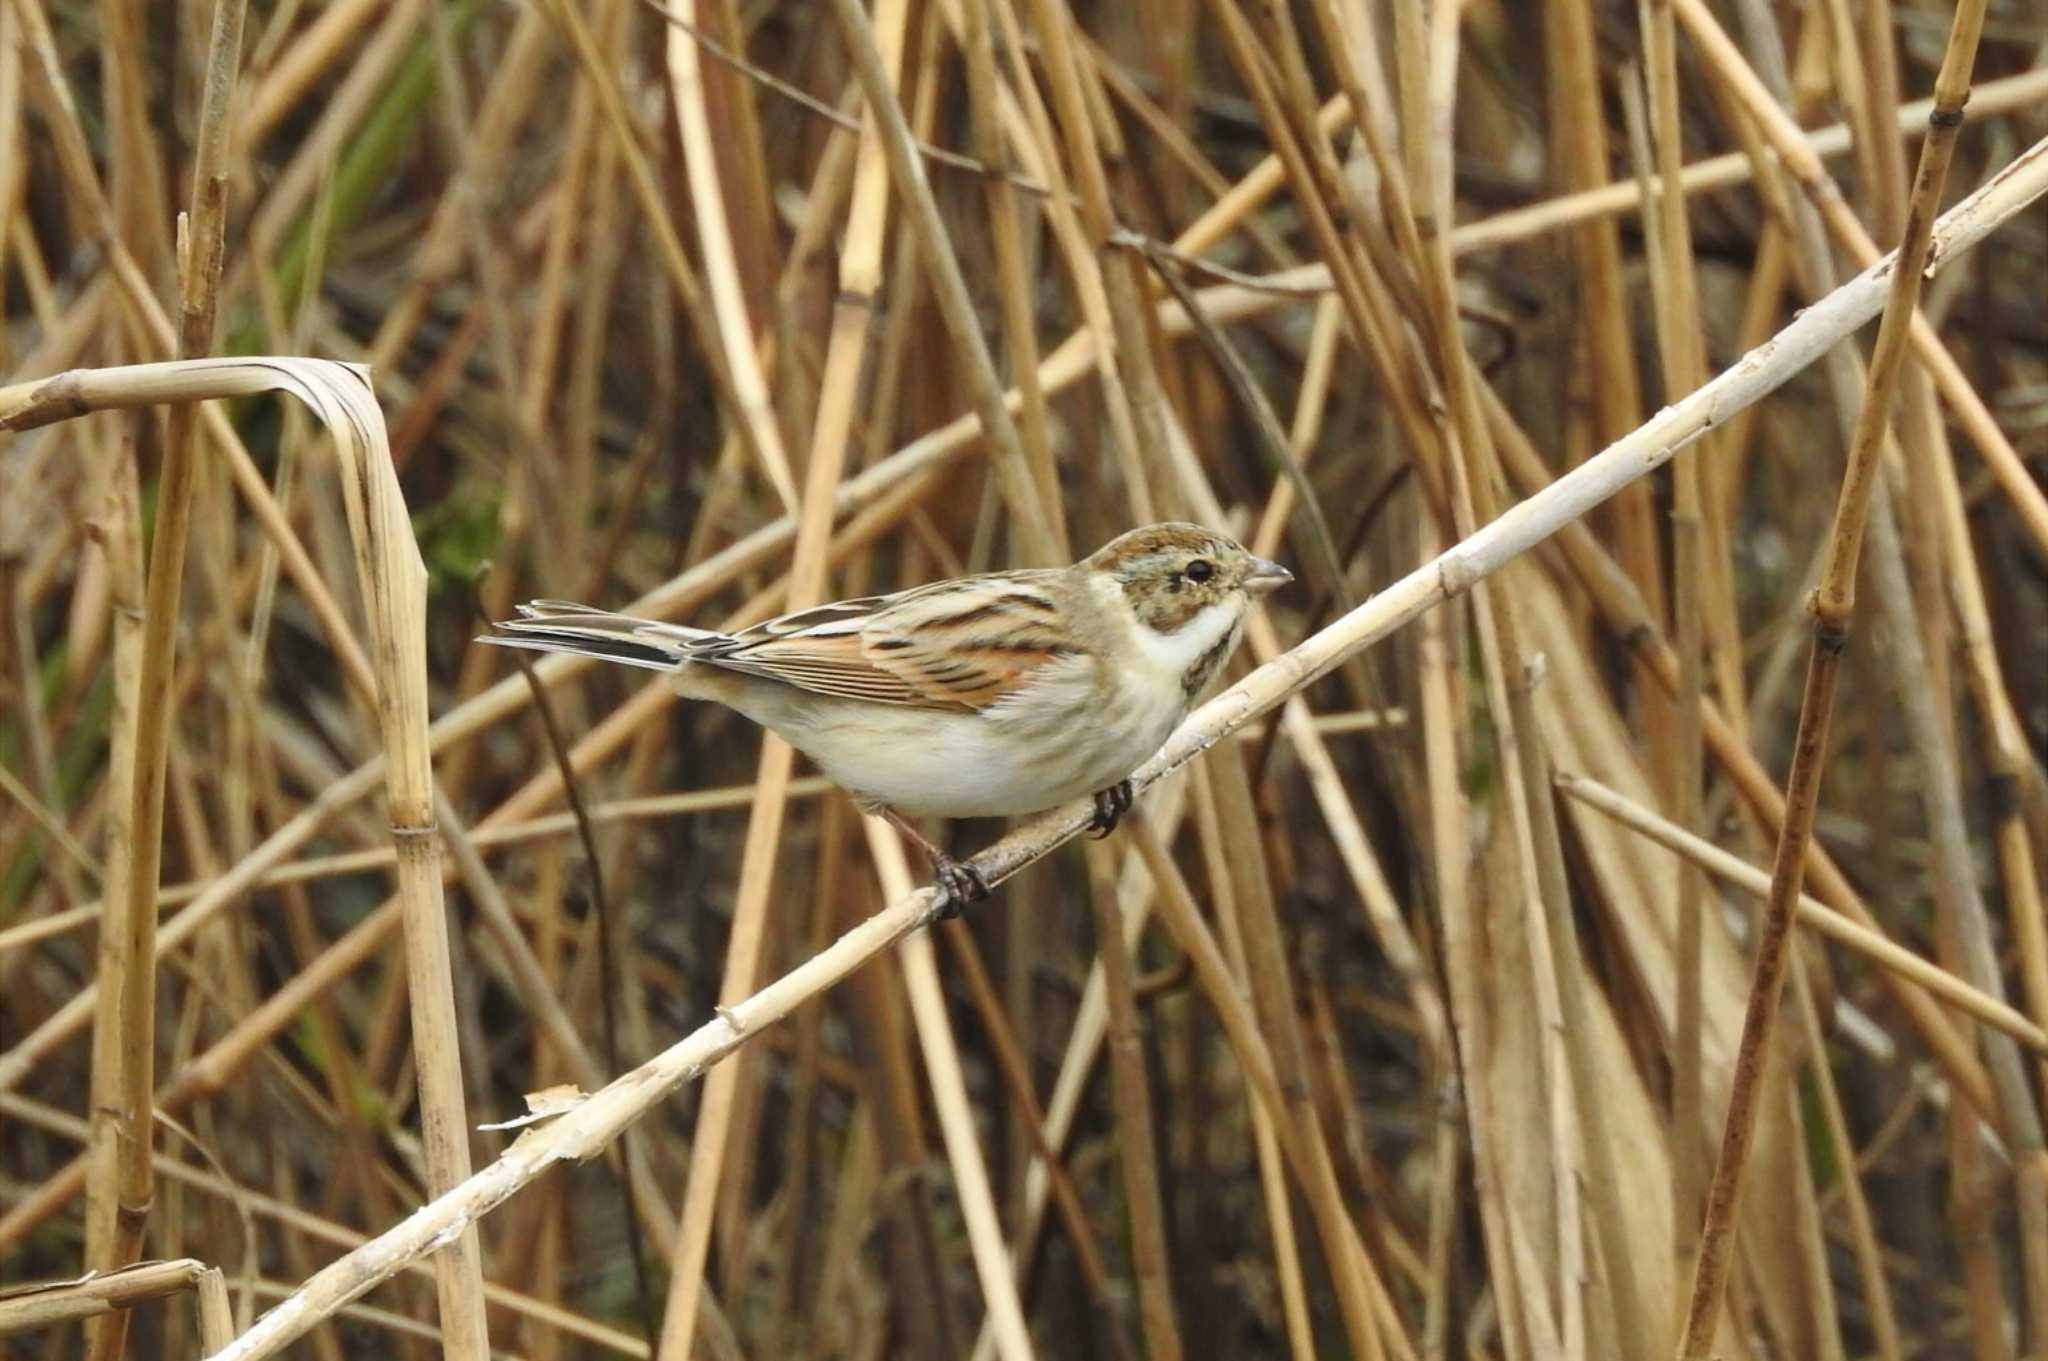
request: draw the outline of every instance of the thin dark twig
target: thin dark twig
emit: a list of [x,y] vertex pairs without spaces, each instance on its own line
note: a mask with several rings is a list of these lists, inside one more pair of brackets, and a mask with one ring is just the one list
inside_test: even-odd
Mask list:
[[[615,976],[610,907],[604,886],[602,863],[596,846],[593,827],[548,690],[539,680],[527,653],[508,648],[529,689],[564,790],[591,877],[591,909],[595,916],[602,1023],[607,1072],[623,1072],[618,1033],[619,980]],[[619,1186],[625,1213],[624,1231],[632,1262],[643,1332],[650,1349],[655,1348],[659,1331],[643,1236],[643,1223],[631,1172],[631,1154],[624,1141],[633,1135],[622,1130]],[[470,608],[487,628],[492,622],[479,593],[479,584],[489,568],[488,562],[469,582]]]
[[1152,259],[1169,261],[1187,271],[1211,277],[1218,281],[1259,293],[1308,299],[1319,298],[1335,290],[1332,283],[1284,283],[1274,278],[1248,273],[1205,259],[1180,252],[1158,239],[1125,229],[1113,235],[1111,244],[1134,247]]
[[[1291,483],[1297,495],[1296,515],[1305,517],[1313,548],[1324,564],[1324,581],[1318,584],[1318,616],[1335,604],[1348,611],[1356,605],[1344,567],[1350,556],[1339,550],[1319,500],[1293,452],[1291,442],[1272,407],[1241,356],[1203,309],[1191,288],[1169,265],[1182,259],[1149,238],[1120,228],[1109,237],[1110,244],[1137,250],[1183,306],[1195,331],[1204,341],[1238,399],[1251,416],[1268,462]],[[1275,722],[1260,740],[1251,768],[1263,776],[1281,726]],[[1389,483],[1366,508],[1367,523],[1394,484]]]
[[[1360,513],[1340,553],[1341,562],[1348,565],[1354,561],[1362,550],[1366,536],[1393,495],[1411,476],[1412,464],[1404,461],[1395,465],[1366,498]],[[1258,740],[1247,767],[1252,771],[1254,787],[1263,787],[1282,727],[1279,723],[1268,724]],[[1305,614],[1309,634],[1319,631],[1329,620],[1336,597],[1328,590],[1318,585]]]
[[[860,132],[860,119],[844,112],[772,74],[728,48],[693,23],[671,11],[658,0],[640,1],[668,24],[689,35],[707,55],[845,131]],[[918,152],[938,164],[982,176],[1000,178],[1026,192],[1048,199],[1053,194],[1043,183],[1029,176],[997,168],[979,159],[912,138]]]
[[1297,498],[1297,513],[1306,517],[1314,549],[1321,558],[1331,587],[1350,609],[1353,603],[1343,576],[1342,560],[1318,499],[1289,446],[1289,440],[1269,402],[1244,361],[1206,313],[1190,286],[1169,265],[1178,259],[1157,242],[1121,228],[1109,235],[1109,244],[1137,250],[1185,309],[1190,323],[1210,351],[1238,399],[1251,417],[1268,462],[1293,485]]

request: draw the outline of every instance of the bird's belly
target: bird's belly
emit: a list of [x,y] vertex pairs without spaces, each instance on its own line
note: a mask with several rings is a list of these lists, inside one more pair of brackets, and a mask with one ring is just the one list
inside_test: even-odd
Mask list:
[[854,712],[824,713],[784,735],[818,765],[827,777],[864,803],[886,805],[911,816],[976,817],[1011,816],[1039,812],[1114,784],[1159,748],[1181,715],[1177,707],[1110,699],[1091,706],[1047,705],[958,714],[868,705]]

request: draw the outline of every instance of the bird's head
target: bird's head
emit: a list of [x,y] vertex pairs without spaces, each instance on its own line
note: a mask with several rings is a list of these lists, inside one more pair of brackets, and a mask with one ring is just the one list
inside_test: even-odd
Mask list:
[[1161,634],[1174,634],[1215,605],[1225,605],[1232,616],[1240,615],[1250,595],[1264,593],[1293,581],[1292,573],[1278,564],[1253,555],[1229,537],[1190,523],[1166,522],[1131,530],[1104,545],[1080,564],[1082,568],[1103,574],[1119,586],[1137,620]]

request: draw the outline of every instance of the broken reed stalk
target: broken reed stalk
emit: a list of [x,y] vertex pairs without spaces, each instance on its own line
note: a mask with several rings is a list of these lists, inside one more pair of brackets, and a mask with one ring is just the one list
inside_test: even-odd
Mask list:
[[[371,639],[401,910],[406,932],[423,1137],[430,1178],[453,1185],[468,1176],[468,1122],[464,1110],[433,806],[425,669],[425,574],[389,455],[381,412],[362,369],[329,361],[255,358],[181,360],[96,371],[73,371],[44,381],[0,388],[0,430],[30,428],[90,412],[280,391],[301,400],[321,419],[335,442]],[[453,1356],[481,1361],[486,1357],[480,1253],[474,1225],[450,1233],[436,1262],[445,1344]],[[169,694],[169,684],[151,691],[145,666],[140,698]],[[140,960],[153,969],[153,950],[144,950]],[[137,835],[138,857],[149,841]]]
[[201,1346],[210,1353],[233,1341],[233,1321],[222,1271],[191,1258],[143,1262],[65,1282],[23,1290],[9,1290],[0,1300],[0,1337],[47,1328],[78,1320],[101,1320],[124,1315],[138,1305],[180,1294],[187,1290],[194,1292]]
[[1676,1353],[1681,1361],[1703,1361],[1713,1343],[1732,1255],[1733,1235],[1782,984],[1791,929],[1827,755],[1828,734],[1841,662],[1854,617],[1856,573],[1870,500],[1884,476],[1880,458],[1933,239],[1933,230],[1984,16],[1984,0],[1961,0],[1953,20],[1922,148],[1904,234],[1890,276],[1890,285],[1818,588],[1810,603],[1813,626],[1809,669],[1786,789],[1787,815],[1775,849],[1771,891],[1757,938],[1751,992],[1735,1062],[1721,1144],[1708,1195],[1685,1324]]
[[[1343,661],[1518,557],[1607,499],[1616,489],[1657,469],[1703,432],[1773,391],[1882,310],[1890,257],[1798,315],[1771,340],[1625,438],[1391,585],[1375,597],[1204,704],[1132,778],[1141,791],[1192,761],[1228,734],[1297,693]],[[549,1123],[527,1131],[499,1159],[362,1246],[320,1270],[220,1355],[221,1361],[252,1361],[275,1353],[341,1307],[461,1231],[558,1163],[594,1156],[627,1124],[805,1001],[838,981],[928,919],[937,904],[931,889],[920,889],[855,926],[824,950]],[[2048,141],[2029,149],[1943,219],[1933,258],[1944,265],[2048,191]],[[972,864],[993,885],[1087,828],[1093,804],[1076,804],[1037,819],[975,857]],[[42,399],[0,388],[0,430],[80,411],[81,392],[95,390],[100,376],[76,371]]]
[[[421,1131],[429,1185],[446,1190],[470,1175],[469,1131],[441,865],[429,731],[426,650],[427,575],[385,442],[382,420],[364,373],[343,369],[358,385],[351,414],[366,423],[357,442],[335,439],[361,591],[368,619],[385,768],[389,823],[396,859],[397,896],[401,904]],[[473,1225],[444,1245],[435,1262],[443,1353],[457,1361],[489,1361],[490,1347],[484,1309],[480,1243]]]

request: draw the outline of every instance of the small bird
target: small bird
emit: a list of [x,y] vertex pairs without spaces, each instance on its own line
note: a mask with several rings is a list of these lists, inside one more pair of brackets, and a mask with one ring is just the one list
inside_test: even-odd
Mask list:
[[948,916],[989,891],[978,872],[954,860],[907,821],[917,816],[984,817],[1031,814],[1093,792],[1098,833],[1107,835],[1131,804],[1130,773],[1161,746],[1235,649],[1252,597],[1291,582],[1290,571],[1197,524],[1159,523],[1126,532],[1071,567],[997,572],[799,610],[729,634],[625,616],[563,601],[532,601],[481,642],[594,657],[665,672],[680,696],[722,703],[789,741],[862,808],[893,823],[932,859]]

